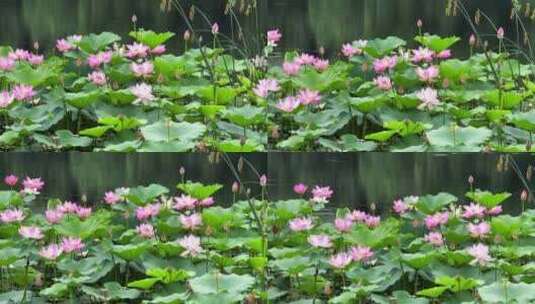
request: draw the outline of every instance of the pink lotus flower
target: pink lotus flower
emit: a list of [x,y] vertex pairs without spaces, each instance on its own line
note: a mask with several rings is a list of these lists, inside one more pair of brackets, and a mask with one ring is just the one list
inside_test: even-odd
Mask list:
[[0,93],[0,108],[5,108],[7,107],[14,102],[15,98],[15,96],[7,91],[3,91],[1,92]]
[[199,213],[194,213],[189,216],[181,215],[180,217],[180,221],[184,229],[189,230],[194,230],[198,228],[202,225],[202,218]]
[[475,46],[477,41],[475,35],[473,34],[471,34],[469,38],[469,44],[472,48],[473,47]]
[[14,60],[18,60],[25,61],[29,58],[31,53],[29,51],[21,49],[18,49],[13,52],[8,53],[8,57]]
[[416,93],[416,95],[421,102],[422,102],[418,107],[418,109],[423,110],[425,109],[432,110],[437,107],[441,103],[438,99],[438,92],[434,89],[428,87],[421,90]]
[[31,239],[39,240],[43,238],[44,236],[40,228],[36,226],[21,226],[18,231],[20,235],[24,238]]
[[136,210],[136,218],[141,221],[146,220],[152,217],[154,217],[158,215],[161,207],[160,204],[151,204],[144,207],[138,207]]
[[489,233],[491,228],[490,225],[486,222],[482,222],[478,224],[469,223],[467,228],[470,234],[473,238],[482,238],[486,237]]
[[197,237],[193,235],[189,235],[184,237],[178,241],[179,245],[183,247],[185,251],[181,253],[181,256],[189,256],[193,257],[197,256],[201,253],[203,252],[200,241],[200,238]]
[[346,216],[353,221],[353,222],[364,223],[368,217],[368,214],[362,211],[359,210],[355,210],[353,211]]
[[328,202],[328,200],[332,197],[333,193],[333,192],[329,186],[322,187],[317,185],[312,190],[312,201],[314,202],[323,203]]
[[8,57],[0,57],[0,70],[3,71],[10,71],[14,68],[15,64],[15,60],[12,59]]
[[260,97],[264,98],[268,96],[270,92],[276,92],[280,90],[280,87],[278,81],[274,79],[262,79],[253,90],[254,93],[259,97]]
[[447,49],[447,50],[442,51],[437,54],[436,57],[440,59],[447,59],[451,57],[452,55],[452,54],[451,50]]
[[88,207],[89,208],[82,207],[78,207],[76,211],[76,215],[77,214],[79,218],[84,219],[85,219],[91,216],[92,212],[92,208]]
[[333,255],[329,260],[329,264],[333,267],[338,269],[342,269],[346,267],[353,261],[352,256],[346,253],[338,253],[340,254]]
[[402,214],[406,213],[409,209],[411,207],[402,200],[395,200],[393,204],[393,208],[396,213],[401,215]]
[[497,206],[492,208],[488,210],[487,209],[487,214],[493,216],[501,214],[503,210],[502,211],[502,206],[500,205]]
[[300,183],[293,186],[293,190],[296,194],[300,195],[304,195],[308,189],[308,186],[302,183]]
[[362,50],[352,45],[354,44],[350,43],[347,43],[342,45],[342,49],[341,51],[344,56],[348,58],[350,58],[356,55],[358,55],[362,54]]
[[391,70],[395,68],[398,62],[398,60],[397,56],[387,56],[380,59],[376,59],[373,63],[374,71],[379,74],[381,74],[388,70]]
[[305,53],[302,54],[296,58],[294,62],[300,65],[313,65],[317,59],[316,58],[315,56]]
[[267,32],[267,41],[268,45],[275,46],[277,46],[277,43],[281,40],[282,36],[282,35],[279,30],[280,29],[275,29]]
[[480,219],[484,217],[486,212],[486,208],[478,204],[473,203],[469,203],[471,204],[467,206],[463,206],[464,210],[462,217],[467,219],[478,218]]
[[80,238],[68,237],[66,237],[62,239],[61,246],[62,250],[67,253],[78,252],[82,251],[84,249],[85,245]]
[[56,48],[57,48],[59,52],[64,53],[74,49],[75,47],[69,42],[65,39],[60,39],[56,41]]
[[34,86],[21,84],[14,87],[13,88],[12,92],[15,99],[21,101],[27,100],[31,100],[36,94],[33,87]]
[[191,37],[191,32],[188,30],[186,30],[183,35],[184,42],[185,41],[189,41]]
[[485,266],[489,262],[492,260],[489,254],[489,247],[485,245],[480,243],[472,246],[467,249],[468,254],[472,256],[475,259],[471,262],[474,264],[478,264],[481,266]]
[[77,204],[70,201],[65,201],[64,203],[58,206],[57,205],[57,210],[63,213],[68,214],[76,214],[77,211],[79,207]]
[[88,56],[87,62],[90,67],[94,69],[99,68],[102,64],[106,64],[110,62],[111,62],[112,56],[113,55],[111,51],[107,51],[105,52],[101,52],[97,54],[92,54]]
[[55,244],[51,244],[45,247],[44,247],[39,251],[39,255],[44,258],[50,260],[56,260],[63,252],[63,250],[59,245]]
[[139,83],[141,84],[137,84],[130,88],[130,91],[138,98],[133,102],[136,104],[150,105],[151,101],[155,100],[155,96],[152,93],[152,86],[145,83]]
[[151,239],[149,238],[153,238],[155,236],[154,227],[150,224],[144,223],[142,224],[141,224],[136,227],[136,231],[141,237]]
[[154,67],[152,63],[148,61],[147,61],[140,64],[138,64],[134,62],[131,64],[131,69],[135,76],[138,77],[142,77],[146,78],[151,76],[151,75],[154,71]]
[[22,211],[18,209],[8,209],[0,213],[0,221],[4,223],[8,223],[19,222],[23,221],[25,217]]
[[7,176],[4,179],[4,183],[9,186],[11,187],[15,186],[18,182],[18,177],[12,174]]
[[497,37],[499,40],[503,40],[505,36],[505,32],[503,28],[501,26],[499,29],[498,27],[497,33]]
[[259,185],[262,187],[266,187],[267,185],[267,176],[264,174],[260,176],[259,181]]
[[134,43],[130,45],[125,46],[127,47],[126,57],[131,58],[144,58],[148,55],[149,49],[149,47],[139,43]]
[[180,211],[181,210],[190,210],[194,209],[197,203],[197,199],[190,197],[192,196],[182,194],[180,197],[175,197],[174,200],[175,204],[173,208]]
[[427,48],[419,47],[421,48],[415,49],[417,50],[412,50],[413,54],[412,61],[415,63],[424,62],[428,62],[426,63],[432,62],[434,56],[434,52]]
[[288,96],[276,104],[275,107],[281,111],[288,113],[290,113],[296,110],[301,104],[300,100],[297,98],[292,96]]
[[364,221],[365,224],[370,228],[374,228],[380,225],[380,216],[374,216],[368,215]]
[[239,191],[239,183],[235,181],[232,185],[232,188],[231,189],[233,193],[238,193]]
[[60,222],[63,218],[64,217],[64,213],[59,210],[55,209],[50,209],[45,211],[45,217],[47,221],[51,224],[56,224]]
[[353,225],[353,222],[348,218],[336,218],[334,223],[336,230],[338,230],[340,232],[346,232],[350,231]]
[[427,234],[426,234],[424,238],[424,240],[432,245],[437,246],[443,246],[444,244],[444,240],[442,234],[439,232],[431,232]]
[[329,67],[329,60],[325,60],[317,58],[315,62],[313,63],[313,67],[318,71],[324,71],[328,69]]
[[423,68],[419,67],[416,69],[416,73],[421,81],[429,83],[432,83],[439,75],[439,69],[435,66],[431,66],[427,68]]
[[417,26],[418,28],[422,28],[423,26],[423,21],[420,19],[418,19],[417,22]]
[[289,222],[289,227],[292,231],[297,232],[309,230],[313,228],[312,219],[303,217],[302,218],[298,218],[294,219]]
[[308,238],[308,243],[314,247],[321,248],[331,248],[333,245],[331,240],[329,236],[321,234],[322,235],[310,235]]
[[306,89],[299,91],[299,92],[297,97],[301,104],[306,105],[316,105],[320,104],[321,100],[321,96],[319,92],[313,90]]
[[373,257],[374,254],[370,247],[364,246],[358,246],[356,247],[352,247],[350,250],[350,254],[352,258],[353,261],[358,262],[365,262],[369,260]]
[[293,76],[298,74],[301,68],[301,65],[297,63],[293,62],[284,62],[282,67],[285,74],[289,76]]
[[374,79],[374,84],[380,89],[386,91],[388,91],[392,89],[392,82],[390,78],[386,76],[380,76]]
[[427,216],[424,221],[427,228],[431,230],[441,225],[443,225],[447,223],[449,219],[449,215],[446,211],[442,213],[436,213],[432,215]]
[[203,207],[207,207],[212,206],[215,202],[213,198],[211,197],[209,197],[202,200],[198,201],[198,205]]
[[166,52],[166,48],[165,45],[159,45],[157,46],[150,51],[151,54],[156,55],[160,55]]
[[219,30],[219,26],[218,23],[213,23],[211,30],[211,31],[213,35],[217,35],[218,34],[220,29]]
[[88,75],[88,80],[92,82],[94,84],[98,86],[101,86],[106,84],[107,80],[106,76],[103,72],[99,71],[94,71]]
[[104,202],[110,205],[113,205],[121,201],[121,196],[112,191],[109,191],[105,193],[104,198]]
[[27,60],[28,60],[29,63],[33,65],[41,65],[44,61],[44,56],[42,55],[30,54]]

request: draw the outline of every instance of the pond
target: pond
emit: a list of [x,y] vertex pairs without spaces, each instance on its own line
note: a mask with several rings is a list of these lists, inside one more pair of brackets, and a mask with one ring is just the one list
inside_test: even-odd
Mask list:
[[[455,35],[467,39],[472,31],[465,19],[461,16],[446,16],[447,0],[430,1],[426,0],[317,0],[313,1],[303,0],[264,0],[258,2],[258,16],[252,12],[247,16],[239,14],[239,20],[247,37],[252,38],[257,34],[257,23],[261,33],[270,28],[278,27],[284,30],[283,49],[298,49],[317,51],[322,45],[330,55],[337,52],[342,43],[359,38],[372,38],[396,35],[409,40],[416,32],[416,22],[420,17],[424,22],[424,30],[441,35]],[[163,13],[157,0],[113,0],[50,0],[46,1],[32,0],[2,0],[0,4],[0,45],[15,45],[28,48],[37,40],[43,48],[50,48],[57,38],[76,33],[112,31],[123,35],[132,29],[131,16],[135,14],[138,18],[138,26],[159,31],[183,32],[187,27],[175,9]],[[512,1],[465,1],[468,9],[472,16],[478,7],[484,12],[498,25],[504,26],[510,35],[514,35],[515,26],[509,17]],[[179,1],[183,7],[188,8],[194,3],[211,19],[221,24],[222,31],[229,35],[231,26],[229,16],[224,14],[226,1]],[[198,13],[194,23],[196,28],[209,28]],[[531,33],[535,30],[534,22],[527,20],[525,25]],[[492,31],[488,24],[482,24],[479,31],[488,33]],[[182,49],[176,38],[174,48]],[[464,48],[458,52],[467,52]],[[526,3],[535,1],[521,1]]]
[[529,165],[535,165],[535,156],[527,154],[508,155],[506,160],[498,154],[461,153],[457,154],[422,153],[274,153],[222,154],[216,158],[213,154],[191,153],[146,153],[124,154],[96,153],[0,153],[0,175],[12,173],[19,175],[41,176],[47,184],[40,198],[59,198],[78,201],[83,195],[91,202],[100,201],[104,192],[123,186],[131,187],[159,183],[173,190],[180,180],[179,169],[182,165],[186,170],[186,179],[207,183],[219,183],[225,186],[215,199],[220,203],[228,205],[232,200],[231,184],[236,180],[229,166],[237,167],[241,155],[255,168],[253,169],[245,163],[240,178],[251,191],[252,195],[259,195],[259,186],[255,171],[269,176],[269,198],[273,200],[288,199],[296,196],[292,192],[293,185],[300,182],[310,185],[331,185],[335,194],[327,210],[331,211],[338,207],[346,207],[367,209],[373,202],[381,213],[388,212],[394,200],[405,196],[449,192],[464,200],[464,194],[469,190],[468,177],[473,174],[475,181],[474,186],[483,190],[512,192],[513,196],[505,206],[506,212],[517,213],[521,210],[517,202],[523,187],[518,171],[524,175]]

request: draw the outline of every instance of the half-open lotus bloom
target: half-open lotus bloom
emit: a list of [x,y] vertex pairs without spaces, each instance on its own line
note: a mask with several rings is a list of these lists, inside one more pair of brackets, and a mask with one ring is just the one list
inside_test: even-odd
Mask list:
[[472,246],[467,249],[468,254],[472,256],[474,259],[471,264],[477,264],[481,266],[484,266],[488,264],[492,259],[490,255],[489,254],[489,247],[483,244],[479,243]]
[[491,228],[490,225],[486,222],[482,222],[478,224],[469,223],[467,228],[470,234],[473,238],[482,238],[486,237],[489,233]]
[[313,228],[312,219],[303,217],[302,218],[298,218],[294,219],[289,222],[289,228],[293,231],[297,232],[309,230]]
[[215,202],[214,198],[213,197],[210,197],[206,198],[197,202],[198,205],[202,207],[207,207],[212,206]]
[[24,238],[31,239],[39,240],[43,238],[44,236],[40,228],[36,226],[21,226],[18,231],[20,235]]
[[308,243],[314,247],[321,248],[331,248],[333,245],[331,240],[329,236],[321,234],[322,235],[310,235],[308,238]]
[[462,213],[463,218],[470,219],[474,218],[478,218],[480,219],[484,217],[487,212],[486,208],[478,204],[472,203],[471,203],[467,206],[463,206],[464,210],[463,215]]
[[62,249],[64,252],[68,253],[77,252],[81,252],[85,247],[85,245],[80,238],[70,237],[67,237],[63,238],[61,243]]
[[379,74],[381,74],[387,71],[387,70],[391,70],[395,68],[398,62],[398,60],[397,56],[387,56],[380,59],[376,59],[373,63],[374,71]]
[[92,73],[88,74],[88,80],[92,82],[94,84],[98,86],[101,86],[106,84],[107,80],[106,76],[103,72],[99,71],[93,71]]
[[13,95],[16,100],[23,101],[27,100],[26,101],[30,100],[37,94],[34,90],[33,86],[29,85],[25,85],[21,84],[22,85],[17,85],[13,87],[12,92]]
[[65,39],[58,39],[56,43],[56,47],[59,52],[64,53],[74,49],[75,48],[74,45],[73,45]]
[[365,218],[364,223],[370,228],[374,228],[380,225],[380,220],[381,222],[380,216],[375,216],[369,215]]
[[58,210],[63,213],[68,214],[76,214],[77,211],[79,207],[78,204],[74,203],[70,201],[65,201],[64,203],[58,206],[57,205],[57,210]]
[[441,225],[445,225],[448,221],[449,219],[449,215],[446,211],[441,213],[436,213],[432,215],[427,216],[424,221],[427,228],[431,230]]
[[136,210],[136,218],[141,221],[143,221],[156,216],[159,214],[161,208],[160,204],[153,204],[143,207],[138,207]]
[[352,247],[350,250],[350,254],[354,262],[364,262],[368,261],[372,258],[374,254],[370,247],[364,246],[358,246],[356,247]]
[[157,46],[151,50],[150,49],[150,53],[156,55],[160,55],[166,52],[166,48],[165,45],[159,45]]
[[3,223],[7,223],[20,222],[25,218],[23,211],[22,211],[18,209],[9,209],[0,213],[0,219]]
[[300,102],[301,104],[306,105],[316,105],[320,104],[321,100],[321,96],[319,92],[318,91],[307,89],[305,89],[298,92],[297,98]]
[[60,222],[63,218],[64,217],[64,213],[57,209],[50,209],[45,211],[45,217],[48,223],[49,222],[51,224],[56,224]]
[[145,224],[141,224],[136,227],[136,231],[141,237],[146,238],[153,238],[155,235],[154,228],[151,224],[143,223]]
[[268,96],[270,92],[276,92],[280,90],[279,82],[275,79],[262,79],[253,90],[254,93],[259,97],[260,97],[264,98]]
[[431,66],[427,68],[422,68],[420,67],[416,68],[416,72],[420,80],[424,82],[431,83],[435,81],[435,80],[439,75],[439,69],[435,66]]
[[7,107],[14,102],[15,98],[15,96],[11,93],[7,91],[4,91],[0,92],[0,108],[5,108]]
[[332,256],[329,260],[329,264],[333,267],[338,269],[342,269],[348,266],[353,260],[351,255],[347,253],[339,253],[337,254]]
[[451,50],[447,49],[446,50],[439,52],[436,56],[437,58],[442,59],[447,59],[451,57],[452,55],[452,54]]
[[304,195],[308,189],[308,186],[302,183],[300,183],[293,186],[293,190],[296,194],[300,195]]
[[344,56],[348,58],[350,58],[356,55],[360,55],[362,52],[362,50],[356,47],[351,43],[347,43],[342,45],[342,49],[341,51]]
[[9,71],[13,69],[15,65],[15,60],[12,59],[8,57],[0,57],[0,70],[3,71]]
[[275,29],[267,32],[267,41],[268,45],[277,46],[277,43],[281,40],[282,36],[279,29]]
[[211,30],[211,31],[213,35],[217,35],[218,34],[220,29],[219,30],[219,26],[218,23],[213,23]]
[[293,62],[284,62],[282,67],[285,74],[289,76],[293,76],[298,74],[301,68],[301,66],[299,63]]
[[505,32],[503,28],[501,26],[499,29],[498,27],[497,34],[497,38],[501,40],[504,39],[505,35]]
[[88,207],[78,207],[76,211],[76,214],[82,219],[84,219],[90,217],[92,213],[92,208]]
[[369,216],[367,213],[359,210],[355,210],[353,211],[347,215],[347,218],[351,219],[354,222],[360,223],[364,223]]
[[501,205],[499,205],[497,206],[492,208],[488,210],[487,209],[487,214],[493,216],[501,214],[503,210]]
[[15,175],[11,175],[13,174],[6,176],[4,179],[4,183],[9,186],[11,187],[15,186],[18,182],[18,177]]
[[30,55],[27,60],[28,60],[29,63],[33,65],[39,65],[43,63],[44,61],[44,55],[42,55],[30,54]]
[[290,113],[296,110],[301,104],[300,100],[297,98],[293,96],[288,96],[276,104],[275,107],[281,111],[288,113]]
[[317,58],[315,62],[314,61],[313,66],[316,70],[320,71],[324,71],[328,69],[329,67],[329,60],[326,60]]
[[182,194],[181,196],[177,197],[174,198],[174,200],[175,204],[173,208],[180,211],[183,210],[191,210],[195,208],[197,204],[197,199],[193,198],[192,197],[188,195]]
[[443,246],[444,244],[443,236],[442,235],[440,232],[431,232],[427,234],[426,234],[424,238],[425,241],[435,246]]
[[415,63],[423,62],[427,62],[428,63],[433,61],[434,53],[433,51],[427,48],[421,47],[417,49],[412,51],[413,53],[412,61]]
[[409,209],[411,207],[402,200],[395,200],[393,203],[393,211],[400,215],[406,213]]
[[202,218],[199,213],[194,213],[188,216],[184,215],[180,215],[180,221],[184,229],[190,230],[194,230],[198,228],[202,225]]
[[113,205],[121,201],[121,196],[112,191],[109,191],[105,193],[104,198],[104,202],[110,205]]
[[140,64],[138,64],[134,62],[131,64],[131,69],[135,76],[138,77],[142,77],[146,78],[151,76],[153,74],[154,70],[154,66],[151,62],[147,61]]
[[386,76],[379,76],[374,79],[374,83],[378,88],[382,90],[387,91],[392,89],[392,82],[390,78]]
[[137,98],[134,102],[134,103],[138,104],[149,105],[154,99],[155,101],[155,97],[152,93],[152,86],[145,83],[139,83],[141,84],[137,84],[130,88],[130,90]]
[[438,98],[438,93],[435,89],[427,87],[417,92],[416,95],[421,102],[423,102],[417,107],[422,110],[425,109],[432,110],[437,107],[440,103],[439,99]]
[[336,220],[335,218],[334,224],[335,228],[340,232],[346,232],[350,231],[353,225],[353,222],[348,218],[337,218]]
[[181,253],[181,256],[190,256],[194,257],[199,255],[199,254],[203,252],[203,250],[201,246],[200,238],[193,235],[189,235],[184,237],[178,241],[179,245],[183,247],[185,251]]
[[327,202],[331,198],[333,194],[333,190],[328,186],[323,187],[316,185],[312,190],[312,201],[314,202],[323,203]]
[[127,47],[126,57],[131,58],[143,58],[147,56],[149,52],[149,47],[139,43],[134,43],[130,45],[125,46]]
[[317,58],[313,55],[305,53],[302,54],[296,58],[295,57],[295,62],[301,65],[312,65],[316,62]]
[[56,260],[63,252],[63,251],[62,247],[56,244],[51,244],[45,247],[44,247],[39,251],[39,255],[44,258],[48,260]]
[[113,53],[111,51],[107,51],[105,52],[101,52],[97,54],[92,54],[88,56],[87,63],[92,69],[96,69],[100,68],[101,65],[106,64],[111,62],[112,57]]

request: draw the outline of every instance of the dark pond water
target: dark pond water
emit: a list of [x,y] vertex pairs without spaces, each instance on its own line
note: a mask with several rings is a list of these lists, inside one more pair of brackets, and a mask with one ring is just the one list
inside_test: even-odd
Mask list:
[[[443,35],[457,35],[466,39],[472,31],[462,16],[446,16],[447,0],[258,0],[257,14],[239,15],[239,20],[248,38],[256,38],[257,28],[262,32],[269,28],[276,27],[283,29],[284,40],[281,46],[285,49],[302,49],[314,51],[323,45],[330,54],[339,49],[341,43],[360,38],[382,37],[390,35],[396,35],[409,39],[416,33],[415,21],[420,18],[424,20],[424,30]],[[167,30],[182,33],[187,27],[175,9],[168,12],[162,12],[159,0],[0,0],[0,44],[9,44],[21,47],[30,47],[35,40],[45,47],[53,45],[55,39],[69,34],[108,31],[112,31],[125,34],[133,27],[130,20],[133,13],[139,17],[138,26],[159,31]],[[509,0],[472,0],[464,1],[472,16],[477,8],[481,8],[496,24],[504,26],[510,35],[514,35],[514,26],[509,18],[511,5]],[[178,0],[181,5],[187,8],[194,4],[201,8],[209,18],[221,24],[222,31],[230,35],[232,27],[229,16],[224,13],[226,0]],[[196,28],[209,28],[198,13],[194,23]],[[534,22],[526,21],[526,26],[530,32],[535,31]],[[481,32],[492,32],[487,24],[482,24],[480,28]],[[172,46],[178,49],[180,44],[179,39],[175,39]],[[531,2],[533,8],[535,1],[525,0],[521,3]]]
[[[389,210],[392,200],[409,195],[434,194],[445,190],[462,198],[468,189],[467,177],[472,175],[476,178],[475,186],[483,190],[512,192],[513,196],[507,205],[507,210],[514,213],[520,210],[518,199],[523,187],[521,180],[513,168],[514,163],[523,174],[529,165],[535,165],[535,155],[521,154],[510,156],[511,160],[505,170],[498,170],[499,155],[471,153],[461,154],[405,153],[260,153],[242,155],[253,166],[254,170],[245,164],[241,174],[241,180],[249,186],[254,196],[259,193],[255,171],[269,174],[269,195],[272,200],[293,198],[292,187],[294,183],[301,182],[311,185],[331,185],[336,193],[331,206],[349,206],[355,208],[367,208],[371,203],[375,203],[379,212]],[[122,154],[97,153],[0,153],[0,175],[14,173],[20,175],[41,176],[48,182],[42,197],[48,197],[77,200],[85,194],[90,202],[99,200],[104,192],[119,186],[133,186],[159,183],[173,189],[179,180],[178,168],[183,165],[186,169],[186,179],[208,183],[216,182],[227,186],[217,197],[218,203],[227,204],[232,201],[231,185],[235,179],[229,167],[229,163],[236,167],[240,155],[228,155],[228,163],[220,156],[218,161],[208,154],[192,153],[164,154],[152,153]]]

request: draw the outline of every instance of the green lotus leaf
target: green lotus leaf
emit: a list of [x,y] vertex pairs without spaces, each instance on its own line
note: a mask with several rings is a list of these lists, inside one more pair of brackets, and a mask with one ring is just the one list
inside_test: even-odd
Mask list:
[[454,36],[450,37],[442,38],[436,35],[430,35],[426,34],[426,35],[414,37],[416,41],[426,47],[438,53],[448,49],[456,43],[462,39]]
[[93,34],[85,35],[78,44],[79,48],[83,51],[87,53],[94,54],[100,51],[104,50],[113,43],[121,40],[121,37],[113,33],[108,32],[104,32],[100,34]]
[[177,188],[194,198],[202,200],[212,196],[218,191],[224,187],[219,184],[204,185],[200,183],[186,182],[188,183],[182,183],[177,185]]
[[487,208],[491,208],[495,207],[503,202],[508,199],[511,195],[511,193],[504,192],[495,194],[488,191],[483,191],[477,190],[473,192],[466,192],[466,196],[475,202],[484,206]]
[[195,123],[181,122],[179,123],[171,121],[159,121],[149,125],[145,126],[140,129],[143,136],[147,141],[160,142],[168,142],[176,140],[179,140],[184,142],[196,140],[204,134],[206,130],[206,126],[201,123]]
[[223,274],[216,272],[210,272],[199,277],[189,280],[189,285],[194,293],[203,295],[210,294],[218,294],[226,292],[240,294],[245,292],[251,288],[255,284],[255,279],[249,275]]
[[416,205],[417,210],[426,214],[433,214],[439,211],[445,207],[457,201],[457,198],[451,194],[443,192],[435,195],[427,195],[420,197]]
[[365,48],[364,47],[365,52],[373,57],[378,58],[388,55],[393,51],[397,49],[406,45],[406,41],[400,38],[394,36],[390,36],[382,40],[381,38],[369,40]]
[[152,184],[146,187],[140,186],[133,188],[131,188],[127,196],[127,199],[137,205],[145,205],[151,203],[155,200],[160,196],[169,193],[169,189],[163,186],[156,184]]
[[172,32],[156,33],[154,31],[141,29],[137,31],[131,31],[129,34],[130,36],[140,43],[150,47],[152,49],[167,42],[170,39],[176,35]]

